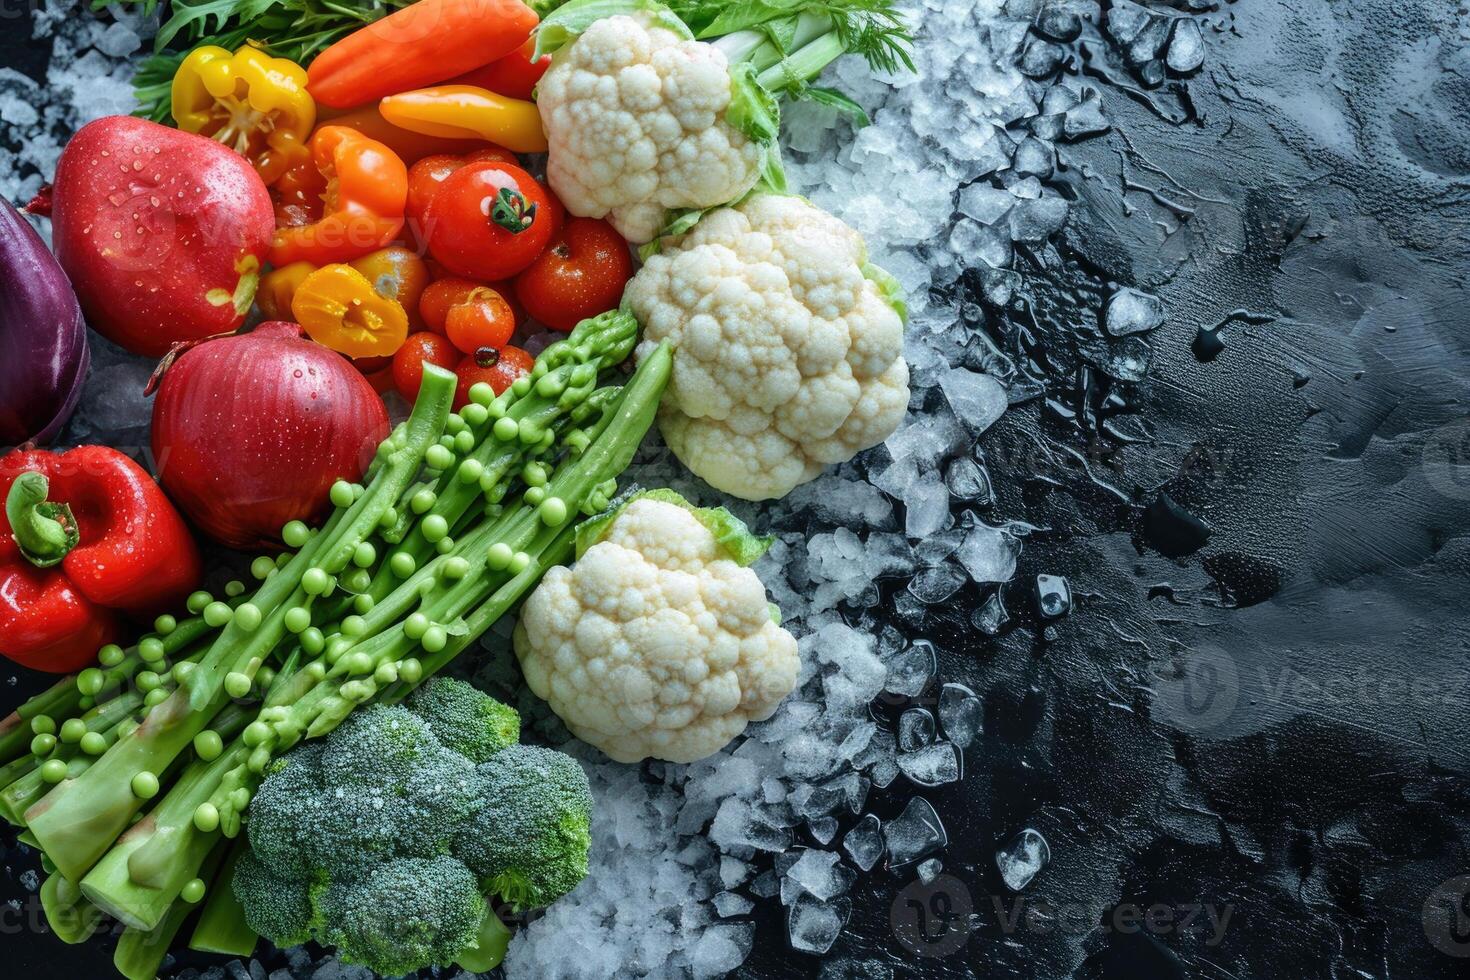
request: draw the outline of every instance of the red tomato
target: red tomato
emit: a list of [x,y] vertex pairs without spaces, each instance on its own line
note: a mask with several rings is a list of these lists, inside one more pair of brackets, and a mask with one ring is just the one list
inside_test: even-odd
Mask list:
[[456,411],[469,402],[469,389],[476,383],[483,382],[488,383],[497,395],[503,392],[518,378],[528,375],[534,366],[534,358],[523,349],[508,345],[498,351],[492,348],[484,348],[463,358],[456,369],[459,381],[455,403]]
[[465,84],[485,88],[502,95],[521,100],[530,100],[535,86],[550,65],[551,59],[548,54],[537,60],[533,60],[535,41],[533,37],[517,50],[496,60],[453,79],[451,84]]
[[419,300],[419,312],[428,330],[446,336],[446,324],[450,309],[467,301],[469,297],[481,284],[469,280],[454,278],[444,278],[431,283],[424,291]]
[[454,369],[461,355],[446,338],[436,333],[425,331],[410,335],[394,357],[392,363],[392,373],[394,385],[402,396],[411,403],[416,399],[422,379],[424,363],[430,363],[450,370]]
[[568,219],[561,234],[516,280],[516,294],[530,315],[553,329],[569,332],[582,320],[617,307],[627,282],[633,274],[633,263],[627,244],[608,222],[600,219],[573,217]]
[[454,346],[466,354],[472,354],[483,348],[502,349],[510,339],[516,327],[514,314],[510,306],[499,292],[488,286],[477,286],[463,301],[450,307],[445,318],[445,333]]
[[488,162],[467,165],[448,176],[431,199],[424,217],[423,229],[434,258],[458,276],[487,281],[510,278],[526,268],[543,251],[551,239],[555,222],[549,196],[539,183],[521,168],[507,164]]
[[430,202],[448,176],[466,165],[485,162],[517,164],[517,157],[510,151],[492,144],[463,156],[441,154],[424,157],[410,168],[408,194],[405,211],[410,229],[418,240],[422,241],[427,233],[424,227],[425,213]]

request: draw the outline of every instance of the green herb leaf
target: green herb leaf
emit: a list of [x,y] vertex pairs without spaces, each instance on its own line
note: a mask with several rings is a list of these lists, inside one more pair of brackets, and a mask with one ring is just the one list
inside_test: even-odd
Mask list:
[[805,86],[796,92],[798,98],[835,108],[848,119],[855,129],[860,129],[871,124],[871,120],[864,108],[843,93],[835,89],[815,86]]

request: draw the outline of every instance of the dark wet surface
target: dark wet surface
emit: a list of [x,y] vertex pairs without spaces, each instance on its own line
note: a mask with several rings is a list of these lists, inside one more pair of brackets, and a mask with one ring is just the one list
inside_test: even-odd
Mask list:
[[[1470,223],[1470,6],[1450,0],[1243,0],[1200,16],[1207,56],[1197,76],[1150,89],[1092,29],[1068,47],[1104,96],[1112,131],[1063,149],[1059,182],[1079,201],[1062,243],[1028,258],[1021,305],[989,311],[989,330],[1045,390],[1004,418],[981,442],[999,496],[993,512],[1034,525],[1016,580],[1002,594],[1009,621],[998,639],[978,631],[968,615],[990,596],[970,587],[924,629],[942,650],[942,679],[965,682],[983,697],[985,734],[967,753],[964,783],[926,793],[949,827],[944,875],[927,887],[880,871],[859,881],[851,921],[823,975],[1133,978],[1438,978],[1470,973],[1470,905],[1453,878],[1470,873],[1470,746],[1463,735],[1470,705],[1470,546],[1470,299],[1464,291]],[[1118,384],[1099,368],[1115,345],[1098,331],[1099,306],[1115,282],[1158,293],[1169,308],[1166,324],[1146,336],[1150,372],[1140,384]],[[0,927],[0,946],[34,977],[104,976],[105,949],[72,950]],[[1046,835],[1053,860],[1017,899],[999,881],[993,851],[1028,825]],[[744,976],[815,976],[820,964],[789,952],[778,917],[768,908]],[[1055,619],[1058,584],[1037,575],[1066,576],[1072,611]],[[879,796],[873,810],[888,819],[902,802]]]

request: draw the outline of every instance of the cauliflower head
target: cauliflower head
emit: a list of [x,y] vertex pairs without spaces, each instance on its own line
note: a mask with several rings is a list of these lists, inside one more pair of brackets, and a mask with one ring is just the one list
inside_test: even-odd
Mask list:
[[795,685],[800,667],[796,639],[773,621],[764,586],[753,571],[737,563],[699,514],[666,498],[634,497],[607,527],[604,538],[586,550],[572,568],[551,568],[524,606],[513,640],[529,688],[550,705],[573,733],[619,762],[634,762],[651,757],[673,762],[691,762],[716,753],[753,722],[768,718]]
[[624,299],[645,327],[640,358],[668,339],[675,348],[673,370],[658,419],[666,442],[688,468],[718,490],[749,500],[778,498],[817,476],[825,465],[840,463],[887,438],[901,422],[908,404],[908,367],[902,356],[903,320],[891,277],[868,263],[863,237],[839,219],[798,197],[756,194],[739,205],[710,212],[689,232],[650,258],[628,286]]
[[584,217],[608,217],[619,233],[635,244],[647,243],[657,235],[670,209],[714,207],[740,198],[757,183],[766,151],[725,119],[733,94],[728,60],[717,47],[691,39],[687,29],[670,17],[639,11],[598,19],[558,54],[537,87],[537,103],[549,143],[548,179],[569,212]]

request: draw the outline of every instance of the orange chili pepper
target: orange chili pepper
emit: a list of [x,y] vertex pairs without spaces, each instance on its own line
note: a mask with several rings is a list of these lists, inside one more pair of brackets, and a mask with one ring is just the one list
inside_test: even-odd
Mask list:
[[290,306],[295,319],[314,341],[353,358],[386,357],[395,353],[407,337],[409,320],[402,304],[379,294],[364,274],[348,265],[338,263],[324,266],[306,277],[295,292]]
[[349,261],[390,245],[402,230],[407,192],[407,169],[400,158],[384,145],[350,128],[330,125],[318,128],[311,141],[314,166],[326,179],[323,216],[317,221],[305,226],[278,228],[272,244],[270,262],[278,268],[300,260],[322,265]]

